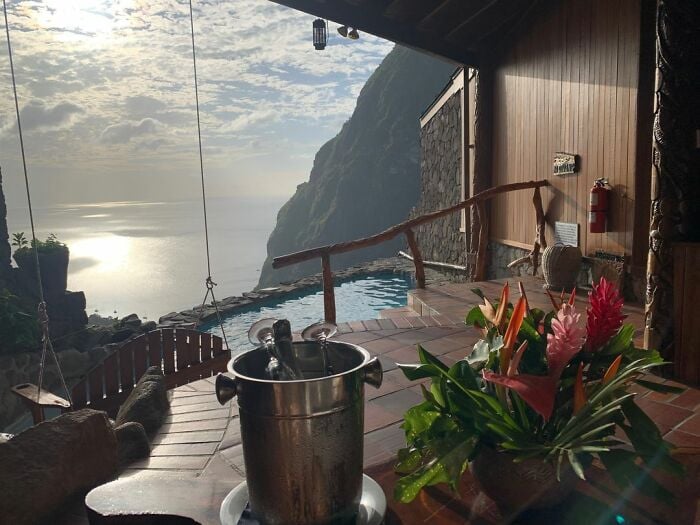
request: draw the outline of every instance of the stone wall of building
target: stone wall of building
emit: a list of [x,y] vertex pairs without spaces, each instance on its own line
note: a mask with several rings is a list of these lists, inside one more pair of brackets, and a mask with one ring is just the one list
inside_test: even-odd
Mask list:
[[[512,269],[506,268],[509,263],[528,254],[531,251],[491,241],[488,246],[488,256],[487,279],[495,279],[526,275],[532,275],[532,265],[528,263]],[[600,275],[606,275],[603,266],[608,264],[604,261],[584,256],[579,274],[577,285],[583,288],[589,288],[593,280],[597,280]],[[618,284],[621,288],[626,301],[639,303],[643,303],[645,283],[634,277],[631,272],[625,270]],[[541,264],[537,273],[538,277],[543,277]],[[611,279],[610,274],[606,274],[607,278]]]
[[[488,257],[487,278],[491,279],[495,279],[525,275],[532,275],[532,264],[526,263],[512,269],[508,269],[507,265],[513,261],[529,254],[531,250],[527,250],[491,241],[488,246]],[[584,258],[582,262],[581,269],[578,279],[578,286],[586,288],[590,286],[592,279],[592,265],[590,259]],[[543,278],[541,262],[538,268],[537,276]]]
[[[413,217],[441,209],[458,203],[461,199],[461,124],[460,93],[456,92],[421,130],[421,194],[419,202],[412,212]],[[460,232],[461,218],[459,212],[420,226],[415,233],[424,259],[461,265],[466,265],[466,249],[465,234]]]

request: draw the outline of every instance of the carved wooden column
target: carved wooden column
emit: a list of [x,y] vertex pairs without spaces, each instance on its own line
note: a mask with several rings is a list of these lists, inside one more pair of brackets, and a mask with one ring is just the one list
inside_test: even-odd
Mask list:
[[[673,301],[672,244],[679,241],[700,241],[700,172],[697,131],[700,127],[700,27],[700,2],[684,0],[659,0],[657,6],[657,69],[655,110],[653,132],[653,163],[651,189],[651,207],[646,302],[645,347],[659,349],[667,359],[672,359],[673,327]],[[698,283],[687,283],[687,286],[698,286]]]
[[[474,80],[475,84],[474,122],[474,173],[470,182],[469,197],[492,187],[492,147],[493,125],[493,71],[486,66],[477,70]],[[471,206],[469,242],[469,252],[476,253],[479,247],[480,232],[484,238],[482,246],[488,242],[488,221],[490,206],[486,203],[483,212],[487,220],[482,229],[478,211],[475,206]],[[484,279],[486,275],[480,275],[476,264],[471,264],[471,279]]]

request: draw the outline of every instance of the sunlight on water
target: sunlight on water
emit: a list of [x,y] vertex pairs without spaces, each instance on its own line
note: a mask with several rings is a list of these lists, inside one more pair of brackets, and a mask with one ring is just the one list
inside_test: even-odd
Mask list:
[[[355,280],[345,282],[335,286],[335,296],[338,322],[375,319],[381,310],[401,307],[407,305],[407,293],[414,285],[410,277],[388,273],[383,273],[364,276]],[[230,348],[235,352],[251,349],[252,345],[248,342],[247,331],[252,324],[259,319],[267,317],[285,318],[290,321],[293,331],[299,332],[307,326],[323,318],[323,291],[318,289],[305,290],[303,295],[294,295],[286,299],[278,298],[252,308],[247,308],[231,316],[224,319],[224,327]],[[201,329],[221,336],[221,328],[213,323]]]
[[[97,312],[104,316],[123,316],[135,312],[141,317],[155,320],[171,311],[187,309],[201,302],[205,292],[206,264],[201,201],[163,202],[120,202],[75,203],[35,209],[35,218],[40,240],[53,233],[70,247],[70,260],[68,284],[70,290],[83,290],[86,295],[88,313]],[[267,238],[272,230],[281,201],[261,198],[210,198],[209,203],[209,224],[213,278],[218,284],[216,291],[218,299],[252,290],[258,282],[259,272],[265,258]],[[29,232],[29,221],[25,208],[9,208],[8,221],[10,232]]]
[[126,237],[110,234],[97,237],[89,237],[73,241],[69,239],[67,241],[70,247],[70,251],[73,262],[89,260],[90,262],[89,266],[97,273],[107,273],[116,271],[125,268],[129,262],[130,256],[130,249],[133,244],[133,239]]

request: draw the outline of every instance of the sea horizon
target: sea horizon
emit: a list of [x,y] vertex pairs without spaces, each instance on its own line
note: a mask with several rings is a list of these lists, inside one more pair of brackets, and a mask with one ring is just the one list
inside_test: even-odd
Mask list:
[[[155,320],[169,312],[191,308],[201,302],[206,291],[205,282],[207,275],[204,223],[201,200],[200,199],[147,201],[141,200],[59,204],[34,207],[34,214],[37,236],[42,241],[51,233],[68,245],[71,254],[69,267],[68,290],[85,292],[88,315],[96,313],[104,317],[122,317],[135,312],[142,319]],[[267,240],[275,224],[276,216],[287,197],[208,197],[207,206],[212,277],[217,284],[215,291],[217,299],[239,294],[253,289],[257,284],[266,255]],[[26,208],[8,206],[8,228],[10,233],[23,232],[30,239],[29,217]]]

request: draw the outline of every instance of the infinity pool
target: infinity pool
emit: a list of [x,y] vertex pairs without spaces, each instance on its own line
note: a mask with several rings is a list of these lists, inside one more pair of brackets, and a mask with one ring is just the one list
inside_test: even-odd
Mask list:
[[[338,322],[375,319],[381,310],[405,306],[407,302],[407,293],[414,285],[412,276],[389,273],[377,273],[358,277],[341,283],[335,286],[335,298]],[[308,325],[323,319],[324,313],[322,288],[310,288],[289,296],[270,299],[262,303],[242,309],[231,315],[224,318],[224,326],[231,351],[242,351],[253,347],[248,340],[247,331],[254,322],[264,317],[285,318],[289,320],[294,331],[299,332]],[[213,322],[200,327],[205,331],[221,336],[221,330],[217,323]]]

